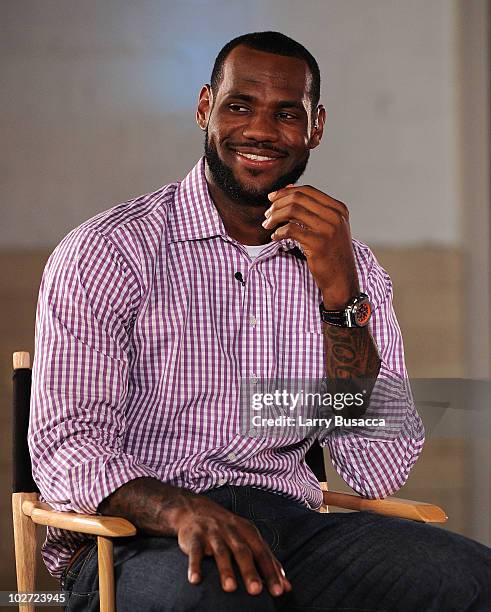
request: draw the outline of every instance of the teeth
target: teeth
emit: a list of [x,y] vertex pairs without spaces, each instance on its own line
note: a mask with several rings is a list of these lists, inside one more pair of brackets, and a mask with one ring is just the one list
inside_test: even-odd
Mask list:
[[274,158],[263,156],[253,154],[236,152],[240,155],[247,158],[248,159],[258,161],[268,161],[276,158]]

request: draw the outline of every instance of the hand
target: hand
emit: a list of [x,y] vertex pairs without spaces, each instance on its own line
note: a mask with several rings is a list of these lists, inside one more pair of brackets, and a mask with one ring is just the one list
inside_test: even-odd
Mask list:
[[223,589],[232,592],[238,587],[231,562],[233,556],[238,565],[247,590],[252,596],[262,592],[262,582],[256,568],[256,564],[265,579],[272,595],[277,596],[292,589],[281,566],[253,524],[229,511],[206,497],[149,477],[140,477],[126,483],[113,492],[99,504],[98,511],[107,516],[121,516],[131,521],[141,532],[156,536],[177,537],[179,547],[189,557],[188,578],[191,583],[198,583],[201,579],[201,560],[204,555],[214,556],[217,564]]
[[359,287],[351,238],[348,209],[343,203],[310,186],[290,186],[271,193],[268,197],[272,204],[265,214],[266,220],[262,225],[267,229],[272,229],[281,224],[271,236],[272,240],[280,240],[286,238],[292,238],[300,243],[307,258],[307,264],[318,286],[322,292],[324,305],[328,309],[342,309],[352,297],[359,293]]
[[257,570],[256,565],[265,579],[271,594],[277,596],[292,589],[290,582],[286,579],[284,571],[255,526],[245,519],[236,515],[204,496],[196,496],[189,499],[185,507],[178,511],[173,523],[181,550],[189,557],[188,576],[189,581],[194,584],[199,583],[201,579],[201,562],[204,555],[214,556],[219,571],[222,587],[226,591],[234,591],[238,587],[231,560],[234,558],[240,570],[244,583],[249,594],[256,595],[262,591],[262,582]]

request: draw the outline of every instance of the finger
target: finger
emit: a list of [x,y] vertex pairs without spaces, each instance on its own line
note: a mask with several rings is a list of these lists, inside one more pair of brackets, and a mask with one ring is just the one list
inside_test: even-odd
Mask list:
[[271,240],[278,241],[285,239],[291,239],[299,242],[302,247],[304,254],[308,257],[310,253],[320,252],[325,246],[325,238],[316,233],[304,228],[293,222],[282,226],[276,229],[271,236]]
[[343,214],[339,208],[325,202],[321,202],[304,193],[300,193],[296,191],[290,190],[290,193],[286,193],[282,198],[275,200],[265,212],[266,219],[269,219],[276,212],[292,206],[297,206],[302,207],[309,211],[316,214],[321,218],[336,223],[342,221],[343,219],[348,220],[349,216]]
[[296,222],[313,231],[322,231],[323,227],[327,222],[327,221],[311,210],[308,209],[298,203],[293,203],[279,210],[275,210],[262,224],[266,229],[271,229],[284,222]]
[[182,551],[188,554],[188,579],[190,583],[195,584],[199,583],[201,580],[201,564],[203,556],[203,545],[197,537],[193,537],[188,545],[186,546],[187,550]]
[[285,574],[280,564],[256,528],[254,528],[248,537],[251,548],[254,555],[254,559],[261,573],[264,577],[267,583],[270,593],[274,596],[278,596],[282,594],[284,590],[291,586],[289,582],[285,583]]
[[262,582],[254,564],[253,555],[249,546],[243,541],[234,540],[229,544],[233,554],[241,573],[241,575],[247,590],[252,595],[258,595],[262,590]]
[[315,245],[313,241],[317,235],[310,230],[300,226],[295,222],[290,222],[276,229],[271,236],[271,240],[278,241],[288,238],[298,241],[303,246],[304,250],[313,244]]
[[275,202],[289,195],[296,194],[299,196],[302,194],[308,196],[314,200],[325,206],[329,206],[341,213],[345,218],[349,218],[349,209],[344,203],[332,197],[309,185],[304,185],[302,186],[292,186],[295,188],[284,188],[268,194],[268,198],[271,202]]
[[293,588],[290,582],[286,576],[285,570],[284,569],[280,563],[276,560],[279,566],[280,575],[281,575],[283,582],[286,591],[290,592]]
[[291,591],[293,587],[287,578],[284,570],[281,564],[271,551],[272,559],[277,572],[279,582],[282,584],[285,591]]
[[267,546],[264,544],[260,549],[255,551],[254,557],[262,575],[263,575],[268,586],[269,592],[274,596],[279,596],[285,591],[285,582],[279,564]]
[[230,552],[225,542],[221,539],[215,539],[210,542],[210,546],[218,569],[223,590],[230,592],[236,590],[237,584],[234,571],[231,562]]

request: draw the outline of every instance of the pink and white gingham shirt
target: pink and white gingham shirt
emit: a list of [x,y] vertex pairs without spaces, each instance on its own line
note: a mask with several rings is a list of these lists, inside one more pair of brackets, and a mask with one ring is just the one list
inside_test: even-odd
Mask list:
[[[174,183],[99,214],[70,232],[52,253],[44,271],[38,300],[29,439],[34,477],[45,500],[58,510],[95,513],[100,502],[123,484],[138,477],[152,477],[199,493],[222,484],[249,485],[286,495],[316,509],[322,500],[318,482],[302,458],[312,443],[311,437],[291,445],[283,438],[253,437],[239,433],[238,388],[241,379],[325,377],[322,325],[317,307],[322,299],[305,260],[294,255],[295,240],[272,241],[253,262],[243,245],[229,237],[208,191],[202,158],[182,182]],[[423,445],[424,431],[407,386],[401,334],[392,307],[392,283],[367,246],[353,240],[361,290],[368,294],[375,309],[370,328],[383,362],[378,380],[397,399],[392,414],[400,424],[397,435],[384,440],[336,429],[321,439],[328,446],[335,469],[354,490],[367,497],[384,497],[401,488]],[[90,537],[49,527],[42,554],[50,574],[59,577],[76,549]],[[233,276],[240,271],[245,285]]]

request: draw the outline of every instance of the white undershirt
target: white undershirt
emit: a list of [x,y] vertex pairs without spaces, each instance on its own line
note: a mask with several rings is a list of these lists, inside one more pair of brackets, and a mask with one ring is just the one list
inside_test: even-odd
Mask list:
[[271,244],[272,243],[266,243],[268,244],[260,245],[242,245],[247,249],[248,253],[252,260],[253,260],[258,257],[258,256],[262,251],[263,250]]

